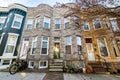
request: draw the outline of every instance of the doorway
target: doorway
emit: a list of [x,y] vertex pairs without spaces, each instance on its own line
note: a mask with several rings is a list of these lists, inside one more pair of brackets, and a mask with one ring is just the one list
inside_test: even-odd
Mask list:
[[60,59],[60,43],[56,42],[54,44],[54,59]]
[[91,61],[95,61],[94,51],[92,42],[92,38],[86,38],[86,45],[88,56],[88,60]]

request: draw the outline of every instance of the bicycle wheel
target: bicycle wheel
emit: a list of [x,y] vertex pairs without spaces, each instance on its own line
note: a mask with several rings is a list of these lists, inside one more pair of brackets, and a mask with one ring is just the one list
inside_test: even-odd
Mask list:
[[9,73],[13,75],[14,74],[18,71],[18,66],[16,64],[12,64],[14,65],[11,65],[9,69]]

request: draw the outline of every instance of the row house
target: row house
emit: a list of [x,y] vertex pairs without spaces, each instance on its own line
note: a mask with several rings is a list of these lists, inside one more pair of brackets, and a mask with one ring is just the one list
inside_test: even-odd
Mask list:
[[26,7],[20,4],[11,4],[13,5],[9,5],[8,7],[0,7],[0,69],[3,69],[8,67],[17,57],[18,51],[19,53],[20,40],[22,33],[24,25],[26,15],[27,9]]

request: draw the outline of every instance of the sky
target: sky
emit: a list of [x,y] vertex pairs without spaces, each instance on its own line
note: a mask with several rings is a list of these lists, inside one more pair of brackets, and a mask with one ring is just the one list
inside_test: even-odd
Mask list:
[[[56,2],[60,2],[60,3],[68,3],[74,1],[74,0],[0,0],[0,7],[7,7],[9,5],[13,3],[19,3],[25,5],[26,7],[36,7],[38,5],[42,3],[49,4],[50,6],[52,6],[56,4]],[[115,6],[120,6],[120,0],[105,0],[107,2],[104,4],[107,5],[108,7],[115,7]],[[111,3],[110,1],[112,1]],[[114,2],[113,4],[112,2]],[[104,0],[103,0],[104,1]]]
[[72,2],[72,0],[0,0],[0,7],[6,7],[11,4],[14,3],[19,3],[25,5],[23,6],[31,7],[35,7],[40,4],[43,3],[49,4],[49,5],[53,6],[55,4],[57,3],[55,2],[66,3]]

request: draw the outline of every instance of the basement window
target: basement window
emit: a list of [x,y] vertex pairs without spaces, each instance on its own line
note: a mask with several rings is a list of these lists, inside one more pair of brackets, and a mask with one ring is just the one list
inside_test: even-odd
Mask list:
[[40,61],[39,64],[39,68],[47,68],[48,66],[48,61],[44,60],[46,61]]

